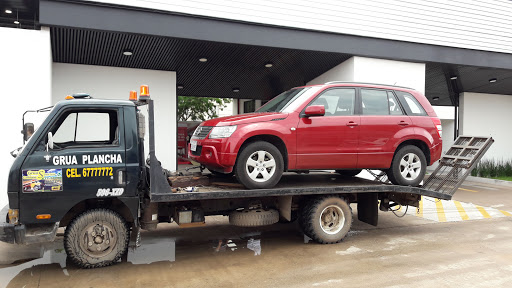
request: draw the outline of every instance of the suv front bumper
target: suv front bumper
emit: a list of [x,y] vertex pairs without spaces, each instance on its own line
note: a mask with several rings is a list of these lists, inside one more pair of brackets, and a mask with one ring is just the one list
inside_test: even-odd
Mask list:
[[191,139],[197,142],[196,151],[191,151],[191,143],[188,144],[188,158],[197,162],[198,162],[210,170],[212,170],[224,173],[231,173],[236,162],[237,154],[234,149],[238,139],[226,138],[221,139]]

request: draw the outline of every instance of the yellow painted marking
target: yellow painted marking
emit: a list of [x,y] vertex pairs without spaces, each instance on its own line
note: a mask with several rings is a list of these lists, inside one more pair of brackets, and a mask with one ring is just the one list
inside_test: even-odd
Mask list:
[[422,217],[423,217],[423,202],[424,200],[422,195],[421,198],[419,202],[419,207],[417,211],[417,216]]
[[437,211],[439,222],[446,222],[446,217],[442,203],[442,201],[438,199],[436,199],[436,205]]
[[500,210],[499,211],[506,216],[512,216],[512,214],[506,211]]
[[473,190],[462,188],[457,188],[461,190],[477,193],[478,192],[480,191]]
[[483,207],[475,205],[475,206],[483,216],[485,218],[491,218],[491,217],[488,213]]
[[462,206],[462,205],[459,201],[455,201],[455,200],[453,201],[463,221],[464,220],[468,220],[469,218],[465,210]]

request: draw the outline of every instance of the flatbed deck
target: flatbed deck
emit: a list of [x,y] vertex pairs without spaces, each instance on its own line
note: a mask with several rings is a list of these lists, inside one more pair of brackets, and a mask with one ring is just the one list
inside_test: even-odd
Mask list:
[[345,177],[338,174],[325,172],[313,172],[308,175],[292,173],[284,173],[281,180],[274,188],[249,190],[239,186],[234,178],[216,178],[212,177],[211,183],[228,183],[234,185],[215,185],[200,187],[197,192],[183,192],[171,193],[169,188],[169,193],[151,193],[151,202],[170,202],[221,199],[240,198],[307,195],[330,194],[357,193],[370,193],[374,192],[391,193],[407,193],[428,196],[446,200],[450,200],[452,196],[431,190],[415,187],[386,184],[381,182],[369,180],[357,177]]

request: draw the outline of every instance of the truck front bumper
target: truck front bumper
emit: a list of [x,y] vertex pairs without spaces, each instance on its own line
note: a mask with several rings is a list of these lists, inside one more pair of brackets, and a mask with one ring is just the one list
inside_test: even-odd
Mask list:
[[32,225],[28,228],[24,225],[16,225],[7,223],[7,215],[9,208],[7,204],[0,212],[0,241],[11,244],[32,244],[37,243],[52,242],[55,238],[59,224],[60,223],[52,223],[36,225]]
[[13,244],[15,243],[15,225],[7,223],[7,216],[9,208],[7,204],[0,212],[0,241],[3,242]]

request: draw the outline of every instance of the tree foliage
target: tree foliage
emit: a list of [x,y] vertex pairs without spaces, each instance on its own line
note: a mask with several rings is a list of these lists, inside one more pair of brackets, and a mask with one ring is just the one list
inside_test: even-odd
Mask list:
[[227,106],[225,105],[231,102],[231,100],[223,98],[201,97],[196,97],[178,96],[178,121],[185,121],[189,120],[196,121],[203,121],[209,119],[219,117],[216,114],[217,110],[216,107],[223,108]]

